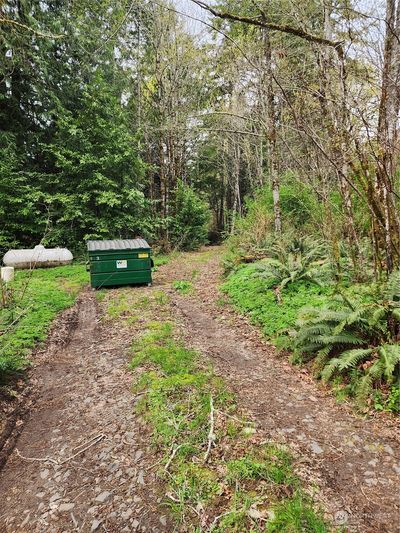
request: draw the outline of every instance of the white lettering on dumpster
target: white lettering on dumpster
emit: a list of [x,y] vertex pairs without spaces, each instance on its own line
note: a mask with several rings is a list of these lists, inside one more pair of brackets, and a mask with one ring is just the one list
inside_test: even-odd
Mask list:
[[119,268],[127,268],[127,260],[117,260],[116,263],[116,267]]

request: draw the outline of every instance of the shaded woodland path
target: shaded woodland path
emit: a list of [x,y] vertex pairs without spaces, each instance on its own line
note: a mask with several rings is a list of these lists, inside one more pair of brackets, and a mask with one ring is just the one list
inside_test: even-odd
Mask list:
[[[163,494],[153,468],[158,459],[149,446],[149,437],[146,428],[134,413],[135,396],[131,392],[132,375],[127,368],[132,335],[140,332],[140,322],[131,330],[101,320],[101,310],[93,293],[85,291],[72,312],[60,317],[53,330],[55,336],[67,320],[73,322],[63,346],[49,344],[48,348],[39,358],[34,372],[37,383],[34,407],[14,450],[0,476],[0,532],[48,533],[106,531],[114,533],[136,531],[174,531],[164,506],[160,505]],[[302,370],[292,366],[262,339],[258,331],[229,307],[220,303],[221,295],[218,290],[221,248],[216,247],[179,257],[157,271],[154,286],[128,289],[146,295],[161,289],[170,293],[171,301],[168,311],[178,323],[187,343],[212,359],[216,370],[234,389],[242,406],[246,408],[265,437],[284,442],[292,448],[298,458],[297,469],[304,479],[321,487],[318,497],[333,518],[345,522],[347,531],[392,533],[400,531],[400,440],[396,420],[381,416],[374,420],[361,419],[346,406],[340,406]],[[173,280],[194,280],[195,292],[180,296],[172,287]]]
[[181,314],[187,342],[213,360],[217,371],[233,387],[242,405],[249,411],[257,425],[271,439],[284,442],[299,453],[301,463],[300,469],[304,476],[321,487],[320,498],[337,523],[344,523],[352,531],[376,533],[400,531],[400,443],[398,420],[379,417],[375,420],[362,419],[346,406],[340,406],[302,370],[289,364],[284,356],[278,356],[275,349],[263,341],[259,332],[228,306],[221,307],[221,294],[217,288],[220,281],[220,250],[216,248],[185,258],[184,262],[178,259],[169,265],[167,277],[177,279],[192,279],[195,272],[194,283],[196,291],[192,296],[180,296],[171,292],[177,310]]

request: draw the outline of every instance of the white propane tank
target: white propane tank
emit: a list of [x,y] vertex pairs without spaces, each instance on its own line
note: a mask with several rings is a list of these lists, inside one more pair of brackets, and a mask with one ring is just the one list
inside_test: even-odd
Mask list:
[[51,248],[47,249],[41,245],[37,245],[32,249],[10,250],[3,256],[3,263],[7,266],[11,266],[20,269],[40,268],[60,266],[70,264],[74,258],[72,254],[67,248]]
[[8,266],[6,267],[1,267],[1,280],[6,283],[13,281],[14,277],[14,267]]

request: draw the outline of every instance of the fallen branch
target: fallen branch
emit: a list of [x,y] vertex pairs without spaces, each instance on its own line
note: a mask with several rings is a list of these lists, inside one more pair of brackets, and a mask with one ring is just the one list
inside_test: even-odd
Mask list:
[[41,462],[50,462],[54,464],[59,465],[58,461],[54,459],[49,457],[41,458],[28,457],[24,456],[19,452],[18,448],[16,448],[16,452],[19,457],[24,460],[34,462],[34,461]]
[[[106,437],[104,434],[100,434],[87,441],[91,444],[89,444],[71,456],[58,463],[60,465],[64,464],[87,450],[94,445],[98,443]],[[79,448],[81,446],[74,448],[75,449]],[[85,444],[81,445],[82,446],[85,446],[83,445]]]
[[[71,456],[61,461],[54,459],[50,457],[41,458],[27,457],[22,455],[16,447],[16,452],[18,456],[22,459],[27,461],[48,462],[60,466],[64,464],[87,450],[94,445],[98,443],[106,437],[104,434],[100,434],[83,444],[72,449],[77,449],[82,448]],[[84,446],[84,448],[81,447]]]
[[174,497],[171,493],[167,492],[166,495],[166,497],[170,498],[173,501],[177,503],[181,502],[180,501],[179,499]]
[[249,422],[243,419],[241,419],[233,415],[227,413],[223,411],[217,409],[215,410],[218,414],[219,413],[225,417],[230,418],[238,422],[243,425],[249,425]]
[[180,448],[187,444],[188,443],[182,443],[174,448],[169,459],[164,468],[165,471],[167,472],[172,462],[176,455],[176,454]]
[[210,393],[210,430],[208,436],[208,445],[206,453],[205,452],[204,462],[207,462],[208,459],[211,451],[212,446],[215,444],[214,422],[214,408],[212,395]]
[[211,525],[210,526],[209,530],[210,532],[214,529],[217,524],[217,523],[222,517],[226,516],[235,512],[235,511],[230,510],[232,511],[228,511],[216,516],[213,521]]

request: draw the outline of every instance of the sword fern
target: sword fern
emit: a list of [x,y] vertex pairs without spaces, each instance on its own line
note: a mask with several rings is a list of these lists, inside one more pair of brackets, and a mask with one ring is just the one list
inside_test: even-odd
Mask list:
[[392,384],[400,381],[400,345],[395,343],[399,342],[400,330],[400,271],[392,274],[381,292],[381,297],[377,302],[366,304],[359,304],[341,296],[336,298],[325,308],[305,310],[297,323],[297,331],[294,341],[294,346],[297,351],[305,355],[308,360],[314,359],[323,381],[329,381],[336,375],[353,376],[360,376],[356,385],[356,395],[360,401],[365,401],[375,385],[382,383]]

